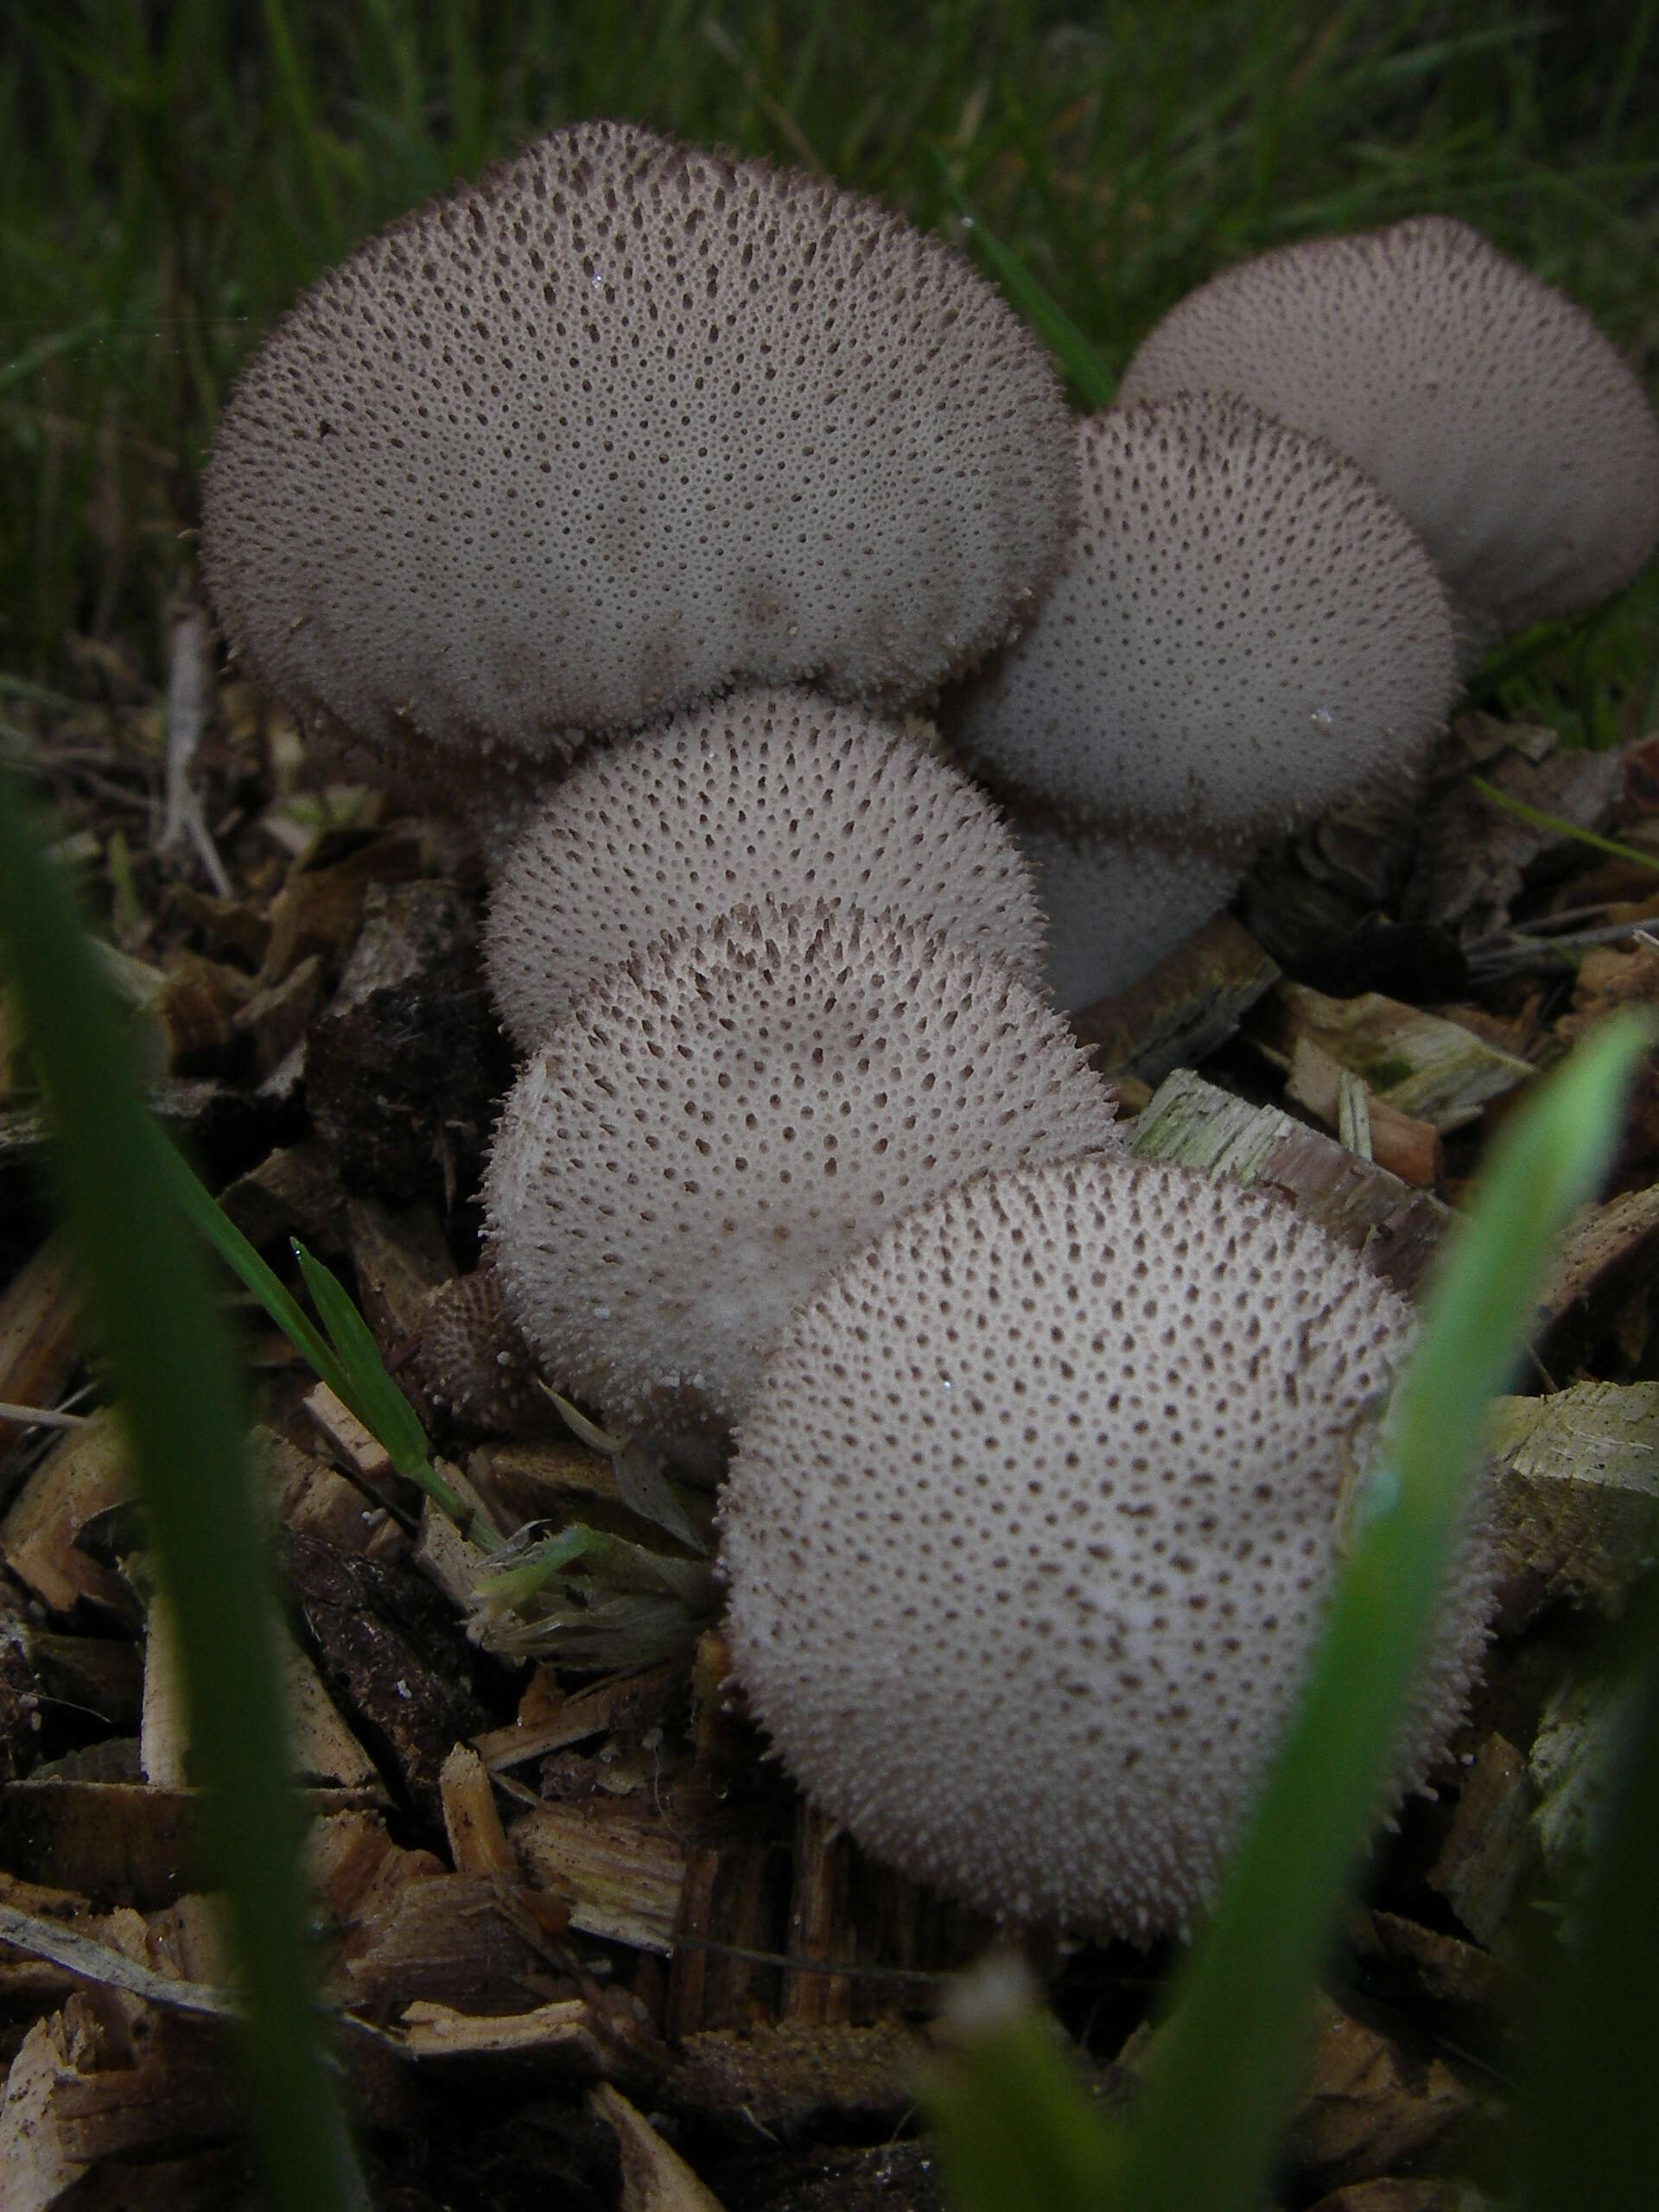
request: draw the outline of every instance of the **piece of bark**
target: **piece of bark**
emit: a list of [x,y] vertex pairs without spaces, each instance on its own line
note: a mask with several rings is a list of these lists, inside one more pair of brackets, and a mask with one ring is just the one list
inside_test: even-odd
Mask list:
[[666,2143],[641,2113],[612,2085],[602,2082],[589,2091],[589,2105],[616,2133],[621,2153],[622,2187],[619,2212],[723,2212],[721,2204],[680,2157]]
[[1440,1134],[1430,1125],[1366,1093],[1366,1147],[1356,1147],[1340,1128],[1344,1098],[1344,1080],[1358,1081],[1338,1060],[1306,1034],[1296,1039],[1287,1077],[1286,1096],[1339,1135],[1343,1142],[1415,1187],[1433,1190],[1442,1179]]
[[326,975],[322,958],[315,953],[302,959],[279,980],[257,989],[236,1012],[232,1025],[236,1036],[247,1041],[256,1083],[270,1082],[301,1045],[326,1001]]
[[1520,1885],[1536,1866],[1536,1847],[1532,1829],[1533,1793],[1525,1758],[1511,1744],[1494,1732],[1483,1741],[1465,1773],[1450,1827],[1427,1879],[1477,1941],[1490,1948],[1500,1933]]
[[[103,1909],[124,1904],[148,1912],[172,1904],[186,1891],[208,1886],[209,1872],[198,1834],[197,1800],[194,1791],[149,1788],[136,1781],[98,1781],[38,1774],[0,1787],[0,1866],[26,1880],[46,1881],[82,1895]],[[365,1802],[360,1792],[324,1789],[302,1792],[304,1805],[319,1815],[358,1808]]]
[[658,1815],[603,1800],[577,1805],[543,1805],[530,1809],[510,1825],[508,1835],[528,1880],[567,1906],[573,1929],[662,1955],[671,1953],[686,1871],[687,1848]]
[[82,1605],[114,1622],[131,1625],[137,1619],[136,1603],[115,1571],[90,1556],[76,1541],[89,1522],[124,1501],[129,1491],[130,1452],[124,1429],[113,1409],[103,1409],[81,1427],[67,1433],[33,1471],[0,1525],[0,1554],[11,1571],[52,1612],[67,1616]]
[[[60,1236],[50,1236],[22,1266],[0,1296],[0,1402],[50,1408],[66,1389],[80,1360],[79,1300],[69,1253]],[[0,1462],[25,1432],[21,1425],[0,1418]]]
[[344,1243],[346,1213],[336,1163],[326,1147],[311,1140],[299,1145],[276,1148],[220,1193],[219,1203],[230,1219],[255,1246],[262,1248],[296,1235],[310,1247],[334,1249]]
[[449,1606],[413,1568],[340,1553],[305,1536],[289,1536],[283,1547],[306,1642],[331,1694],[383,1766],[427,1818],[442,1820],[440,1772],[454,1743],[481,1732],[492,1718],[472,1687],[475,1660]]
[[338,1154],[348,1188],[373,1190],[400,1203],[442,1192],[447,1211],[459,1190],[472,1188],[499,1096],[511,1078],[512,1065],[483,982],[474,906],[452,883],[421,882],[369,893],[360,935],[333,1000],[314,1024],[307,1042],[306,1092],[315,1126]]
[[1659,1254],[1659,1185],[1623,1192],[1605,1203],[1583,1210],[1560,1237],[1544,1300],[1535,1314],[1529,1333],[1539,1360],[1548,1374],[1567,1373],[1608,1331],[1627,1300],[1650,1285],[1656,1254]]
[[1279,978],[1278,966],[1233,918],[1222,913],[1211,920],[1128,990],[1084,1009],[1073,1017],[1073,1027],[1098,1070],[1109,1077],[1123,1072],[1154,1086],[1177,1065],[1201,1059],[1234,1034],[1246,1014]]
[[548,1996],[575,1993],[567,1960],[518,1883],[493,1875],[436,1872],[407,1880],[369,1910],[359,1910],[340,1931],[338,1950],[325,1975],[324,1987],[331,2002],[386,2023],[413,2002],[433,2001],[475,2015],[511,2012]]
[[1306,2187],[1330,2189],[1390,2174],[1419,2158],[1475,2109],[1475,2100],[1456,2074],[1440,2058],[1413,2059],[1396,2043],[1326,1999],[1321,2004],[1306,2095],[1290,2131],[1289,2159]]
[[1132,1155],[1279,1188],[1339,1242],[1357,1251],[1402,1295],[1413,1296],[1452,1216],[1444,1205],[1277,1109],[1251,1105],[1182,1068],[1170,1076],[1133,1125],[1129,1142]]
[[853,1854],[852,1840],[804,1798],[798,1808],[794,1855],[794,1880],[789,1915],[787,1947],[791,1959],[801,1961],[802,1968],[790,1972],[785,1986],[781,2018],[792,2022],[846,2022],[852,2015],[851,1973],[834,1970],[852,1967],[857,1961],[857,1939],[848,1914]]
[[1299,1038],[1309,1037],[1340,1064],[1360,1076],[1380,1102],[1447,1134],[1478,1120],[1486,1104],[1529,1080],[1535,1071],[1529,1062],[1500,1052],[1459,1025],[1371,991],[1350,999],[1335,999],[1297,982],[1281,981],[1257,1010],[1250,1027],[1251,1037],[1281,1065],[1288,1066]]
[[1497,1625],[1505,1633],[1516,1633],[1548,1605],[1559,1601],[1618,1619],[1638,1577],[1651,1565],[1659,1529],[1659,1383],[1616,1384],[1590,1381],[1543,1398],[1504,1398],[1495,1402],[1489,1414],[1489,1488],[1498,1565]]
[[741,1955],[766,1953],[773,1936],[778,1872],[777,1855],[762,1842],[691,1846],[688,1850],[663,2013],[664,2033],[677,2044],[699,2030],[746,2024],[772,2010],[777,1971],[760,1960]]
[[429,1203],[397,1208],[378,1198],[353,1197],[346,1207],[348,1247],[354,1271],[359,1306],[385,1359],[397,1355],[419,1326],[431,1291],[455,1278],[455,1264],[439,1217]]
[[516,1873],[518,1863],[506,1837],[485,1763],[474,1746],[458,1744],[453,1748],[440,1773],[440,1787],[445,1828],[454,1866],[458,1873]]
[[893,2126],[913,2107],[918,2081],[931,2049],[918,2030],[891,2015],[868,2024],[759,2021],[745,2031],[704,2031],[686,2037],[668,2094],[675,2109],[720,2126],[739,2141],[752,2143],[756,2127],[776,2138],[796,2141],[817,2133]]
[[[308,855],[302,858],[270,906],[270,933],[261,976],[265,984],[279,983],[307,957],[315,956],[333,965],[357,936],[371,888],[408,882],[423,871],[429,857],[419,830],[405,824],[383,836],[372,837],[331,862],[316,866]],[[327,849],[317,840],[313,851]]]
[[1396,1999],[1423,1999],[1471,2013],[1484,2013],[1502,2000],[1519,1999],[1519,1985],[1500,1961],[1479,1946],[1392,1912],[1374,1909],[1357,1912],[1350,1925],[1349,1938],[1356,1955],[1367,1966],[1365,1986],[1370,1993]]

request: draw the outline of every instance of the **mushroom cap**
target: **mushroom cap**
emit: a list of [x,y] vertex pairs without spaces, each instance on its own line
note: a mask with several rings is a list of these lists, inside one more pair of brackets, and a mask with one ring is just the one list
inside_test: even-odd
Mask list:
[[884,207],[810,175],[687,148],[624,123],[577,124],[370,238],[288,314],[244,372],[222,422],[203,486],[203,567],[225,632],[296,711],[397,745],[405,725],[435,741],[563,753],[578,734],[632,728],[737,681],[817,680],[839,696],[909,701],[974,661],[1025,615],[1061,561],[1074,501],[1065,407],[1046,357],[995,292],[961,257]]
[[488,1237],[510,1313],[556,1381],[600,1404],[613,1424],[654,1430],[728,1424],[739,1413],[788,1313],[822,1277],[896,1216],[985,1168],[1121,1146],[1113,1095],[1090,1070],[1066,1027],[1006,964],[895,923],[819,906],[809,911],[737,909],[697,935],[652,947],[629,969],[613,969],[525,1067],[506,1103],[484,1182]]
[[1078,424],[1083,511],[1069,568],[1025,633],[957,696],[948,734],[995,778],[1098,829],[1232,855],[1313,816],[1421,753],[1442,721],[1456,684],[1450,613],[1434,566],[1402,515],[1351,461],[1234,398],[1199,395],[1104,411]]
[[1041,976],[1043,925],[1028,872],[994,804],[967,776],[869,712],[798,690],[760,690],[686,711],[650,732],[588,754],[531,819],[498,872],[484,937],[486,969],[505,1026],[525,1051],[547,1037],[603,973],[664,934],[699,928],[736,905],[854,904],[876,918],[890,914],[1013,963],[1035,988]]
[[1047,816],[1014,812],[1008,825],[1035,881],[1038,901],[1048,925],[1044,977],[1058,1006],[1075,1013],[1126,989],[1227,906],[1242,880],[1238,867],[1190,848],[1168,849],[1141,840],[1131,842],[1085,830],[1069,831]]
[[[1360,1262],[1275,1194],[1116,1158],[983,1177],[899,1223],[823,1284],[790,1323],[742,1421],[721,1512],[734,1670],[785,1765],[812,1801],[878,1858],[993,1913],[1141,1940],[1185,1925],[1211,1891],[1296,1698],[1332,1584],[1345,1462],[1410,1345],[1409,1309]],[[1491,1580],[1484,1536],[1469,1535],[1447,1592],[1431,1666],[1401,1738],[1395,1788],[1416,1783],[1457,1719],[1479,1660]]]
[[1423,537],[1466,622],[1465,666],[1477,646],[1541,618],[1589,606],[1630,580],[1659,536],[1659,429],[1639,382],[1582,310],[1456,219],[1431,215],[1357,236],[1309,240],[1277,250],[1223,273],[1177,304],[1145,340],[1122,379],[1120,403],[1203,390],[1236,393],[1287,424],[1328,439],[1375,477]]

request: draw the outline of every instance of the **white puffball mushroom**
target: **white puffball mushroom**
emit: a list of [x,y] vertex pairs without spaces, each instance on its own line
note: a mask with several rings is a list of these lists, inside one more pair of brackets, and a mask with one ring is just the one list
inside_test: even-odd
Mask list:
[[[1345,1481],[1410,1345],[1413,1319],[1397,1295],[1279,1195],[1124,1159],[1096,1159],[980,1178],[896,1224],[823,1283],[790,1322],[742,1420],[721,1515],[734,1671],[776,1751],[811,1802],[878,1859],[997,1916],[1141,1940],[1187,1926],[1211,1893],[1296,1700],[1330,1593]],[[1483,1650],[1491,1576],[1484,1525],[1466,1532],[1443,1603],[1430,1662],[1400,1736],[1393,1792],[1417,1784],[1459,1717]]]
[[1103,411],[1077,426],[1083,511],[1069,568],[1027,631],[958,694],[948,734],[962,753],[1016,791],[1096,830],[1241,860],[1266,836],[1287,830],[1418,760],[1441,724],[1456,685],[1450,612],[1433,565],[1403,517],[1351,460],[1235,399],[1198,396]]
[[661,936],[703,926],[737,905],[823,903],[899,918],[1009,962],[1035,986],[1041,975],[1043,922],[1026,865],[993,803],[968,777],[868,710],[790,689],[744,693],[675,716],[647,733],[589,753],[544,801],[512,844],[495,878],[483,943],[486,969],[499,1010],[521,1050],[546,1038],[610,965],[629,959]]
[[1659,426],[1639,382],[1584,311],[1459,221],[1429,215],[1364,234],[1300,241],[1225,270],[1177,304],[1143,340],[1119,387],[1120,404],[1200,391],[1236,393],[1288,425],[1325,438],[1363,467],[1405,513],[1438,564],[1459,613],[1460,654],[1466,669],[1489,644],[1531,621],[1592,606],[1630,580],[1659,537]]
[[505,1104],[484,1183],[488,1243],[511,1314],[562,1389],[600,1404],[611,1427],[652,1433],[722,1429],[741,1412],[766,1353],[811,1286],[894,1217],[983,1169],[1122,1146],[1112,1093],[1090,1071],[1065,1025],[1007,966],[902,925],[820,907],[805,912],[742,909],[610,971],[526,1065]]
[[1068,830],[1047,817],[1015,811],[1008,817],[1011,833],[1030,868],[1047,928],[1044,976],[1058,1006],[1074,1013],[1125,990],[1226,907],[1242,880],[1239,867],[1190,848],[1168,849],[1142,839],[1132,842],[1085,829]]
[[890,210],[812,175],[689,148],[626,123],[577,123],[370,238],[299,301],[245,370],[221,422],[203,488],[203,570],[223,629],[257,671],[308,722],[382,742],[395,758],[406,738],[564,758],[581,735],[633,728],[738,681],[815,681],[838,696],[909,702],[975,661],[1027,614],[1060,563],[1074,505],[1067,414],[1043,349],[967,261]]

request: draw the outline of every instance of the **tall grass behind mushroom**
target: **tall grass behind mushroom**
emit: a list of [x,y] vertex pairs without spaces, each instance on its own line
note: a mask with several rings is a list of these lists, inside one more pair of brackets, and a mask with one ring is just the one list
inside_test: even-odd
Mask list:
[[[366,231],[569,116],[625,114],[682,137],[816,167],[896,203],[925,229],[953,212],[939,163],[981,220],[1005,238],[1116,375],[1158,315],[1214,270],[1299,236],[1368,227],[1428,208],[1463,218],[1582,303],[1627,355],[1649,324],[1659,36],[1650,10],[1599,10],[1609,33],[1598,41],[1568,11],[1520,13],[1500,0],[1416,0],[1312,10],[1300,0],[1114,11],[1109,29],[982,3],[921,11],[737,0],[715,10],[663,0],[623,12],[591,0],[504,10],[278,0],[243,10],[190,0],[156,11],[118,0],[13,0],[0,77],[0,662],[35,678],[64,677],[66,632],[135,641],[142,661],[176,579],[195,474],[237,363],[283,308]],[[1603,621],[1576,622],[1535,642],[1542,655],[1503,678],[1510,708],[1611,735],[1620,709],[1659,678],[1659,580],[1650,577]]]

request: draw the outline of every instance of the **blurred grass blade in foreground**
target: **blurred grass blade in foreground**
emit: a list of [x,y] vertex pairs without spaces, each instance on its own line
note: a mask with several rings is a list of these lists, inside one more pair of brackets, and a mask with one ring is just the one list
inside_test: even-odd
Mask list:
[[0,953],[47,1096],[59,1191],[132,1447],[143,1506],[180,1642],[191,1743],[203,1780],[202,1821],[211,1862],[230,1897],[232,1930],[247,2012],[244,2075],[263,2157],[269,2203],[287,2212],[341,2212],[367,2202],[322,2056],[306,1955],[299,1866],[302,1816],[289,1783],[276,1664],[278,1630],[248,1481],[245,1415],[228,1334],[214,1306],[194,1244],[174,1202],[173,1151],[146,1110],[99,974],[65,887],[28,826],[15,781],[0,774]]
[[1573,1211],[1593,1193],[1612,1156],[1629,1081],[1653,1030],[1640,1015],[1617,1018],[1549,1077],[1497,1138],[1469,1217],[1453,1235],[1428,1297],[1418,1351],[1395,1395],[1322,1643],[1284,1745],[1154,2044],[1135,2120],[1120,2133],[1090,2113],[1056,2054],[1026,2037],[1022,2065],[1042,2118],[1029,2120],[996,2085],[1028,2023],[998,2014],[934,2094],[943,2155],[962,2206],[987,2212],[1031,2201],[1027,2194],[987,2190],[974,2176],[994,2166],[1012,2176],[1039,2171],[1060,2128],[1095,2143],[1071,2158],[1071,2185],[1052,2176],[1046,2205],[1134,2212],[1256,2212],[1294,2094],[1313,1991],[1333,1936],[1344,1886],[1374,1822],[1401,1713],[1465,1507],[1489,1400],[1504,1385],[1518,1356],[1555,1239]]

